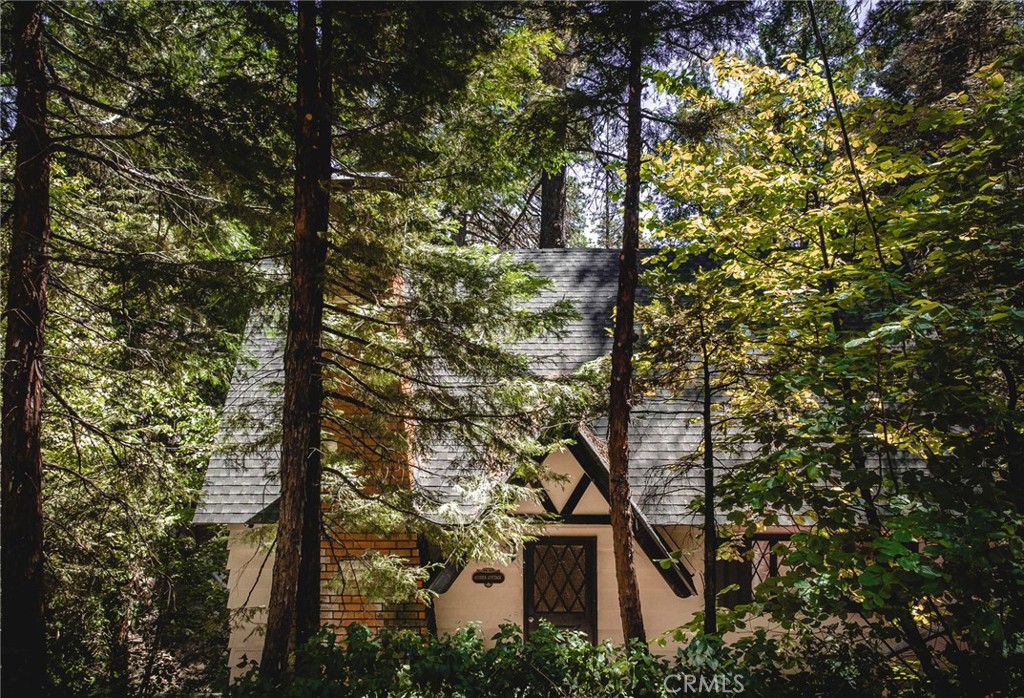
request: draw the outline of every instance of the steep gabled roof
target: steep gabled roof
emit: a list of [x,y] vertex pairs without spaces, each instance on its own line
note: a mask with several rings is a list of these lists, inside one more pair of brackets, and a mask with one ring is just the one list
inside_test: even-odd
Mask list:
[[280,459],[279,431],[284,371],[283,359],[284,337],[276,331],[270,314],[258,313],[253,316],[248,325],[242,348],[242,357],[236,367],[227,395],[215,452],[209,462],[201,500],[194,518],[194,523],[209,524],[251,523],[259,521],[278,500],[280,491],[277,475]]
[[[273,507],[279,495],[277,471],[280,453],[273,435],[279,430],[284,338],[264,316],[252,320],[242,351],[246,359],[238,367],[226,402],[224,422],[219,439],[220,451],[210,460],[202,501],[195,515],[195,523],[253,523],[273,517]],[[543,310],[559,300],[568,299],[580,314],[556,335],[523,341],[510,348],[529,357],[536,373],[546,376],[567,375],[584,363],[610,352],[612,319],[618,279],[618,251],[605,249],[520,250],[513,254],[519,260],[535,264],[538,274],[551,280],[553,284],[528,302],[528,309]],[[635,504],[648,526],[697,523],[689,504],[701,490],[699,470],[690,467],[690,457],[700,448],[701,434],[699,423],[700,405],[691,397],[651,399],[635,407],[630,432],[631,453],[630,476]],[[455,489],[460,480],[473,472],[471,454],[462,454],[436,447],[434,457],[414,474],[417,485],[443,496]],[[589,425],[599,448],[607,428],[604,419]]]
[[560,331],[558,336],[534,337],[509,348],[529,357],[534,371],[541,376],[564,376],[579,368],[582,364],[609,353],[612,345],[610,330],[618,282],[618,251],[607,249],[546,249],[517,251],[512,254],[519,261],[535,265],[537,275],[551,280],[552,284],[527,302],[526,309],[541,311],[562,300],[570,301],[580,316],[568,322]]

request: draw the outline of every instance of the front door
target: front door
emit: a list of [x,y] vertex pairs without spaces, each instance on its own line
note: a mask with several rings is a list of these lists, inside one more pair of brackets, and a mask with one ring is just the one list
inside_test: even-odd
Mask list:
[[596,537],[545,537],[525,545],[525,627],[527,635],[536,628],[541,620],[546,620],[557,628],[578,630],[586,633],[592,642],[596,642],[597,630]]

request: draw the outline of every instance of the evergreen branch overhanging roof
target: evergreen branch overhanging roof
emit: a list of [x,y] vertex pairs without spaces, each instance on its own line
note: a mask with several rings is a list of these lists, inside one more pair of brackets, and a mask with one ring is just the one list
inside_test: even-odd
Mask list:
[[[252,318],[243,347],[244,359],[239,362],[228,395],[218,443],[220,448],[210,461],[202,497],[194,521],[203,524],[233,523],[250,524],[274,520],[279,490],[277,471],[280,454],[275,435],[279,429],[284,338],[264,312]],[[603,249],[522,250],[513,253],[518,260],[534,264],[538,274],[551,280],[553,284],[526,303],[529,310],[542,310],[563,299],[570,301],[580,314],[555,337],[540,337],[521,342],[509,349],[526,355],[539,375],[566,375],[584,363],[609,353],[611,346],[610,332],[618,279],[618,250]],[[651,399],[634,407],[630,436],[631,447],[630,478],[636,510],[649,527],[700,523],[689,505],[702,490],[700,474],[687,465],[700,446],[699,405],[692,397]],[[417,486],[440,491],[453,488],[460,474],[434,465],[416,474]],[[590,426],[599,434],[605,427],[603,419]]]

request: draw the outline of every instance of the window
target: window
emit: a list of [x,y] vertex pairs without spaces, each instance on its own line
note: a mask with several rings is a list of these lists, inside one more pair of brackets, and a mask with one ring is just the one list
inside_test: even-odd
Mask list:
[[780,547],[786,547],[789,539],[788,534],[758,534],[746,542],[742,551],[743,560],[716,560],[716,580],[719,590],[735,584],[739,587],[717,597],[719,605],[728,608],[751,602],[754,589],[762,582],[771,577],[779,576],[783,563]]

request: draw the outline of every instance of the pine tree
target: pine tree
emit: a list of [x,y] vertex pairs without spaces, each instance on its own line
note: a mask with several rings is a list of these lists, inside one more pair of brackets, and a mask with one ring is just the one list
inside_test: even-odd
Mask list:
[[[566,216],[567,176],[568,166],[564,162],[552,167],[543,167],[541,172],[540,189],[541,209],[538,248],[558,248],[565,247],[567,243]],[[545,84],[555,91],[556,95],[563,94],[572,76],[573,61],[568,53],[561,52],[547,59],[541,68]],[[552,130],[554,141],[560,149],[564,149],[567,140],[568,118],[563,106],[554,116],[555,122]],[[563,43],[571,43],[571,38]]]
[[[411,433],[401,425],[416,421],[415,443],[431,445],[438,438],[486,441],[504,458],[527,459],[522,439],[539,426],[525,414],[534,404],[524,404],[522,382],[533,384],[522,364],[497,347],[499,335],[531,332],[567,314],[561,305],[539,317],[522,315],[511,301],[537,287],[520,269],[481,250],[466,250],[454,258],[438,237],[464,188],[493,193],[502,172],[517,168],[492,120],[523,99],[493,77],[536,68],[520,64],[537,59],[532,38],[496,28],[496,15],[478,6],[410,6],[383,15],[370,6],[336,7],[332,23],[322,21],[315,34],[302,35],[307,54],[317,52],[318,80],[306,75],[298,84],[321,90],[316,109],[302,108],[299,125],[306,126],[305,115],[330,111],[332,123],[315,127],[320,176],[313,180],[324,198],[333,187],[330,219],[320,218],[322,288],[297,305],[293,287],[286,361],[281,505],[270,617],[262,669],[271,680],[284,680],[289,652],[319,628],[319,615],[306,596],[318,593],[320,534],[356,524],[384,532],[388,527],[415,526],[451,543],[443,546],[453,554],[465,555],[467,542],[458,538],[476,529],[462,526],[457,536],[417,512],[430,509],[408,485],[377,478],[367,464],[382,458],[399,467],[412,457]],[[295,319],[307,312],[301,326],[325,332],[316,351],[294,363],[323,362],[323,399],[316,398],[300,372],[293,370]],[[321,437],[333,446],[323,465],[333,501],[323,528],[318,523],[320,496],[313,460],[321,458]],[[485,521],[478,526],[489,550],[521,534],[521,523],[501,533]],[[488,515],[506,518],[517,488],[507,488]],[[294,460],[307,442],[306,474],[298,475]],[[474,389],[463,393],[450,376],[471,376]],[[410,45],[397,47],[383,38],[402,31]],[[293,428],[300,413],[311,442]],[[335,99],[329,99],[331,74],[339,75]],[[365,518],[353,524],[345,500]],[[481,160],[481,153],[497,152],[498,160]],[[335,51],[325,47],[336,32]],[[296,395],[304,402],[295,412]]]
[[14,51],[17,122],[15,128],[16,158],[7,283],[5,348],[3,364],[2,477],[2,609],[0,621],[6,630],[2,635],[0,656],[5,690],[16,694],[41,695],[47,691],[45,618],[44,611],[41,417],[44,378],[43,361],[47,308],[50,226],[50,164],[51,144],[47,126],[47,87],[43,42],[43,14],[40,2],[25,2],[14,7]]
[[[200,467],[215,429],[214,406],[222,397],[244,315],[259,296],[247,271],[262,254],[250,242],[248,223],[268,217],[252,213],[274,196],[260,177],[275,169],[272,130],[274,87],[265,81],[258,90],[231,80],[249,44],[236,41],[237,54],[202,47],[228,45],[237,40],[240,14],[224,6],[43,4],[46,106],[50,138],[49,267],[42,421],[46,620],[52,681],[73,693],[96,681],[123,696],[137,679],[140,690],[205,680],[194,671],[169,669],[167,665],[204,666],[216,677],[221,653],[209,637],[219,637],[224,605],[210,573],[218,569],[221,543],[214,532],[191,530],[190,513],[203,482]],[[18,53],[28,45],[12,38],[12,12],[4,12],[4,51]],[[4,213],[5,240],[16,240],[13,209]],[[181,624],[188,616],[203,619],[186,634]],[[5,53],[3,70],[14,72],[16,63]],[[266,64],[249,62],[255,76]],[[5,168],[16,169],[5,148]]]
[[320,75],[327,64],[321,57],[325,39],[331,35],[330,18],[311,1],[298,4],[296,105],[294,239],[291,257],[291,287],[286,348],[281,461],[279,475],[281,492],[271,595],[261,670],[270,680],[281,680],[287,671],[289,651],[312,637],[319,628],[320,514],[320,426],[323,389],[320,364],[328,203],[327,183],[330,179],[330,121],[323,89],[331,74]]
[[[643,43],[637,32],[628,39],[628,75],[626,183],[622,242],[612,355],[608,437],[610,506],[615,554],[616,577],[624,638],[646,642],[637,578],[633,558],[633,533],[632,506],[628,474],[630,407],[633,372],[634,314],[638,277],[641,134],[641,119]],[[643,6],[635,5],[630,14],[630,26],[637,30]]]

